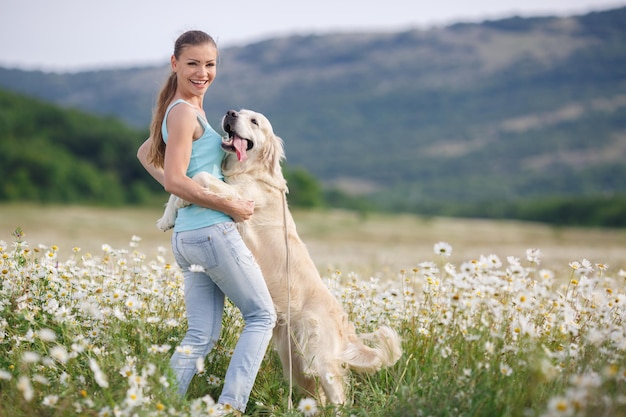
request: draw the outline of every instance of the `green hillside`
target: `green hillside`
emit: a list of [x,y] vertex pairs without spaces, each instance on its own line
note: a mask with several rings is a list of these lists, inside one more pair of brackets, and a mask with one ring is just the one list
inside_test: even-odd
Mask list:
[[0,90],[0,201],[13,201],[72,202],[116,205],[143,202],[158,190],[154,181],[150,179],[136,159],[136,149],[148,134],[128,127],[117,119],[97,117],[75,110],[65,110],[53,105]]

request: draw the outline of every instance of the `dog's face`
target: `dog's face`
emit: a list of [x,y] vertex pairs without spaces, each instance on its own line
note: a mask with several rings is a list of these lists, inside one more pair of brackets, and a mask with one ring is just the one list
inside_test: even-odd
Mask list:
[[263,114],[245,109],[239,111],[229,110],[222,120],[222,127],[228,136],[222,141],[222,147],[227,153],[222,166],[226,175],[260,170],[269,173],[282,176],[280,163],[285,157],[282,139],[274,134],[271,123]]
[[268,119],[263,114],[245,109],[239,111],[229,110],[223,118],[222,123],[222,127],[228,136],[222,143],[222,147],[226,152],[237,155],[238,162],[243,162],[247,160],[248,156],[248,151],[255,153],[264,148],[266,141],[270,138],[274,137],[273,129]]

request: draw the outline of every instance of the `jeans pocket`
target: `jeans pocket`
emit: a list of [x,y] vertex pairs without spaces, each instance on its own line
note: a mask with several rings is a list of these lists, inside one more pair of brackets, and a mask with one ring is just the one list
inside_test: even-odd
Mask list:
[[215,268],[218,264],[218,259],[212,238],[209,235],[201,237],[181,237],[179,250],[190,265],[200,265],[206,269]]
[[224,234],[224,235],[228,235],[232,233],[237,232],[237,224],[234,222],[225,222],[217,224],[214,227]]

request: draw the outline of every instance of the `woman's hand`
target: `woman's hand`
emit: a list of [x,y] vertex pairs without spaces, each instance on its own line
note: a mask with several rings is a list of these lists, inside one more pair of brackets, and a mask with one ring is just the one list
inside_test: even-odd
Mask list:
[[233,200],[230,209],[226,213],[237,223],[245,221],[249,219],[252,215],[254,213],[255,205],[254,201],[248,200]]

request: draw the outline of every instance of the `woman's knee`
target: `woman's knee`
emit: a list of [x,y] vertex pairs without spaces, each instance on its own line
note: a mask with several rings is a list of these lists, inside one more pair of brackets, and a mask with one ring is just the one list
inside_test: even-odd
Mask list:
[[270,307],[266,307],[260,308],[254,312],[245,316],[244,319],[247,325],[254,325],[261,326],[268,329],[274,329],[277,319],[277,314],[273,305]]
[[275,327],[277,320],[277,314],[275,309],[272,305],[271,311],[270,309],[269,325],[272,329]]
[[206,348],[207,352],[214,346],[217,341],[217,337],[211,329],[201,328],[194,328],[190,327],[187,331],[185,338],[185,342],[190,345]]

